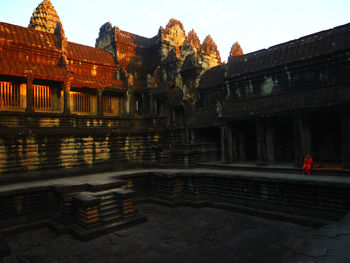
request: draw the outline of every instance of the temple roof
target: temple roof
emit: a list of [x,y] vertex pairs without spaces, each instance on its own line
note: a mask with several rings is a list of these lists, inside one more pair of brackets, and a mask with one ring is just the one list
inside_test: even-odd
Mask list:
[[[112,56],[107,52],[96,48],[69,42],[67,46],[67,58],[69,62],[67,66],[60,65],[60,59],[62,56],[62,51],[57,44],[60,39],[54,34],[40,31],[33,29],[0,22],[0,74],[16,76],[25,76],[29,70],[33,73],[34,78],[58,81],[62,81],[68,76],[68,70],[74,72],[72,84],[78,87],[89,87],[94,88],[103,87],[122,86],[121,82],[114,79],[114,73],[118,69]],[[81,75],[74,71],[82,71]]]
[[[44,32],[15,25],[0,22],[0,45],[3,43],[7,43],[12,45],[25,46],[29,46],[35,49],[44,49],[48,51],[55,52],[53,51],[59,52],[60,50],[56,45],[59,39],[56,35],[49,33]],[[71,42],[68,42],[68,58],[70,59],[108,66],[116,66],[113,57],[107,52],[96,48],[75,43]]]
[[230,78],[249,73],[261,71],[265,69],[287,64],[308,59],[315,57],[329,54],[338,51],[350,48],[350,23],[329,30],[323,31],[281,44],[265,49],[241,56],[231,58],[228,63],[227,77]]
[[96,77],[89,75],[84,75],[74,74],[74,78],[72,81],[71,86],[77,88],[95,88],[99,87],[100,88],[115,87],[119,87],[123,85],[123,82],[119,80],[116,80],[109,78]]
[[98,64],[109,66],[116,66],[113,57],[107,52],[100,49],[88,46],[75,43],[72,42],[68,42],[68,59],[78,60],[81,61]]
[[33,28],[37,30],[50,33],[54,33],[57,23],[61,23],[60,19],[55,9],[50,1],[51,0],[45,0],[40,4],[39,4],[37,8],[34,10],[28,26],[29,28]]
[[223,64],[209,69],[205,72],[203,74],[201,77],[199,85],[200,90],[201,89],[207,89],[220,86],[224,86],[224,80],[226,69],[227,68],[225,64]]
[[0,41],[4,43],[7,42],[13,44],[24,46],[29,46],[33,48],[45,49],[53,51],[54,50],[59,50],[55,43],[58,41],[58,37],[53,34],[40,31],[30,28],[23,27],[11,24],[0,22]]
[[0,75],[8,75],[12,76],[25,77],[30,70],[34,78],[41,79],[46,79],[54,81],[64,81],[67,75],[66,69],[57,66],[49,65],[38,64],[20,61],[0,59]]
[[115,27],[116,29],[116,41],[119,42],[134,46],[140,47],[142,48],[146,48],[150,47],[153,44],[152,39],[154,38],[148,38],[138,35],[125,31],[121,30],[117,27]]

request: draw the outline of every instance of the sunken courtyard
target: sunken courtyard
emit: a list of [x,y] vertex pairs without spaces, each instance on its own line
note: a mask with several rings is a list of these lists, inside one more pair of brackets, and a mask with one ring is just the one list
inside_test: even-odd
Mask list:
[[[227,62],[223,62],[213,38],[209,35],[201,42],[193,29],[186,34],[182,22],[172,18],[152,39],[124,31],[108,22],[102,25],[96,35],[95,48],[68,41],[62,23],[50,0],[45,0],[35,8],[27,28],[0,21],[0,263],[123,262],[180,262],[295,263],[299,262],[350,263],[350,23],[244,55],[239,42],[233,43]],[[312,155],[314,164],[309,177],[301,174],[306,155]]]

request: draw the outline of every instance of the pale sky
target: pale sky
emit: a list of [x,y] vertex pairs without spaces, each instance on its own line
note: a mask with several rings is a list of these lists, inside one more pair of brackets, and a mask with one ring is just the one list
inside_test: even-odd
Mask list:
[[[187,34],[193,27],[202,42],[206,35],[210,34],[216,43],[223,61],[227,60],[231,46],[237,40],[240,44],[245,54],[323,30],[329,29],[350,22],[350,0],[179,0],[175,1],[161,0],[51,0],[62,22],[67,37],[69,41],[90,46],[94,46],[101,25],[108,21],[123,30],[147,37],[152,37],[156,35],[160,26],[165,27],[171,17],[180,20],[183,24]],[[0,0],[0,21],[27,27],[33,11],[43,0]]]

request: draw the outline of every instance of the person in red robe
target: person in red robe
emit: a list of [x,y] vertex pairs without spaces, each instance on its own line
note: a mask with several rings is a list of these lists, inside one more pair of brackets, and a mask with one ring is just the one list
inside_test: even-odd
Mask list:
[[303,175],[305,175],[305,172],[309,177],[310,175],[310,174],[313,163],[312,157],[308,154],[307,155],[304,160],[304,164],[302,168],[303,168]]

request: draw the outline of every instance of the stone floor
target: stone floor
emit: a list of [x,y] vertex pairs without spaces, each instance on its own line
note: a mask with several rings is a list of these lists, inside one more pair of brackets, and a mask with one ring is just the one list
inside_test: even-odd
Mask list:
[[[68,235],[59,235],[44,227],[40,229],[6,238],[12,250],[12,256],[4,259],[1,263],[25,263],[98,262],[143,262],[221,262],[257,263],[261,262],[276,263],[350,263],[350,213],[340,223],[327,226],[317,229],[301,226],[209,208],[198,209],[185,207],[171,208],[149,204],[137,205],[140,213],[148,217],[148,222],[103,236],[88,242],[82,242]],[[4,194],[22,189],[46,187],[52,185],[90,183],[103,180],[108,181],[127,173],[142,172],[143,170],[126,171],[101,174],[97,177],[93,175],[66,178],[62,178],[0,186],[0,194]],[[306,177],[295,174],[287,174],[240,171],[239,174],[250,177],[269,177],[306,181],[329,182],[341,184],[350,184],[350,177],[330,176],[316,176]],[[193,169],[186,172],[193,173],[208,172],[208,169]],[[217,173],[235,175],[236,171],[216,171]]]
[[[135,262],[182,262],[228,262],[232,263],[287,262],[350,262],[350,261],[312,261],[327,254],[328,250],[316,248],[309,244],[314,235],[314,229],[306,227],[249,216],[211,208],[203,208],[199,209],[186,207],[170,208],[148,204],[138,205],[139,212],[148,217],[149,222],[114,232],[88,242],[82,242],[67,235],[59,235],[46,228],[36,230],[7,238],[13,254],[6,262],[34,263],[79,262],[83,263],[96,262],[120,262],[124,263]],[[326,234],[333,236],[334,229],[330,232],[326,230]]]

